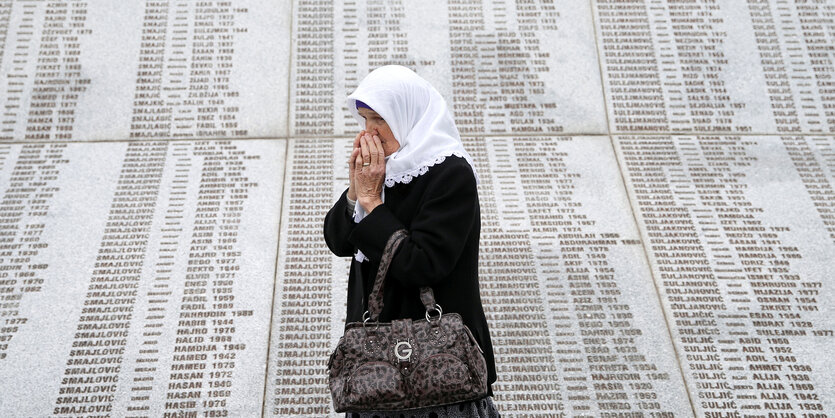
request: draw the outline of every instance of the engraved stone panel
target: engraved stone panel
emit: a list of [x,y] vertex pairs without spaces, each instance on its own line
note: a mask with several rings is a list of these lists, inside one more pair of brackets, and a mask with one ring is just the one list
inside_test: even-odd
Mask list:
[[330,353],[332,336],[340,334],[344,320],[345,292],[335,296],[336,278],[346,275],[347,270],[338,273],[334,271],[334,258],[324,242],[322,227],[324,216],[333,202],[334,174],[334,141],[330,139],[291,139],[288,146],[279,249],[277,265],[268,369],[263,411],[266,416],[324,416],[332,408],[325,370]]
[[835,252],[835,0],[622,0],[564,1],[542,0],[290,0],[122,1],[0,0],[0,343],[0,416],[333,416],[324,368],[343,326],[348,261],[330,254],[322,237],[322,217],[347,184],[346,160],[356,128],[343,100],[371,69],[390,63],[406,65],[434,84],[447,100],[481,177],[482,239],[480,278],[499,368],[495,400],[503,416],[832,417],[835,374],[827,358],[833,344],[832,285]]
[[330,3],[313,0],[296,0],[294,6],[290,107],[291,134],[300,136],[346,134],[354,131],[355,121],[344,108],[344,99],[370,70],[386,64],[398,64],[410,67],[426,78],[447,98],[459,130],[463,133],[559,133],[564,132],[607,133],[589,5],[584,2],[514,2],[469,0],[443,1],[344,1]]
[[[627,410],[680,415],[690,412],[682,377],[666,328],[657,326],[663,317],[608,137],[467,137],[465,143],[476,161],[481,181],[482,241],[480,276],[482,295],[495,349],[499,379],[495,386],[496,402],[504,412],[515,414],[597,414]],[[323,243],[321,218],[348,184],[345,162],[350,151],[351,140],[292,139],[289,152],[271,346],[265,412],[275,416],[320,416],[332,410],[325,371],[327,358],[343,330],[348,261],[334,257]]]
[[515,137],[468,140],[467,147],[488,158],[480,161],[482,211],[482,289],[500,368],[496,391],[503,410],[513,414],[533,413],[548,416],[559,414],[599,416],[607,412],[640,411],[646,414],[689,414],[689,407],[681,376],[667,333],[653,324],[663,320],[650,275],[618,171],[611,145],[607,137]]
[[833,5],[830,1],[794,2],[779,0],[741,2],[732,0],[693,2],[629,0],[621,1],[596,0],[593,5],[611,130],[615,132],[660,132],[793,133],[835,133],[835,66]]
[[14,2],[0,14],[5,20],[5,48],[0,49],[0,103],[4,103],[0,140],[30,141],[189,138],[272,137],[286,136],[289,30],[289,1],[267,2],[251,0],[193,2],[149,1],[113,2],[85,1]]
[[835,295],[830,282],[835,258],[835,236],[831,225],[833,213],[832,173],[820,169],[821,148],[831,148],[833,141],[797,136],[617,136],[616,145],[656,281],[697,415],[738,411],[778,414],[790,411],[812,414],[832,410],[832,368],[820,350],[833,344],[833,320],[827,305]]
[[155,415],[176,411],[227,414],[234,417],[259,413],[267,348],[271,299],[262,296],[272,291],[285,144],[284,140],[264,141],[145,141],[86,144],[13,144],[2,177],[2,269],[0,273],[2,331],[0,349],[0,416]]

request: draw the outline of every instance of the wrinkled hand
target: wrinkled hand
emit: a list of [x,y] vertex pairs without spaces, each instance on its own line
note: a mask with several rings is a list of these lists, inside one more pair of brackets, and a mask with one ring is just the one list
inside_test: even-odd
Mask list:
[[348,159],[349,177],[349,188],[347,193],[347,197],[352,201],[356,201],[357,197],[355,181],[355,170],[354,168],[357,157],[360,155],[361,148],[360,147],[360,138],[367,132],[363,129],[356,137],[353,143],[352,152]]
[[354,159],[353,174],[353,181],[357,197],[357,202],[369,213],[375,208],[382,203],[381,196],[385,175],[385,155],[379,136],[364,132],[359,135],[359,152]]

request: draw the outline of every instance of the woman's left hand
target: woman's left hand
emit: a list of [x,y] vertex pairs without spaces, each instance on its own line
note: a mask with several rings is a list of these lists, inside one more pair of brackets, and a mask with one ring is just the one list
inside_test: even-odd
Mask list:
[[366,132],[360,139],[360,148],[361,150],[354,163],[354,185],[356,186],[357,202],[369,213],[379,205],[383,203],[381,197],[382,190],[385,177],[385,171],[386,165],[384,151],[379,137]]

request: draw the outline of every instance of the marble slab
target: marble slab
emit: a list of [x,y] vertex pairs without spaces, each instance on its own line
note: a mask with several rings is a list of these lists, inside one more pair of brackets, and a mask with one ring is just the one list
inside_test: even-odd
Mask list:
[[356,127],[343,101],[368,71],[391,62],[411,67],[437,87],[447,100],[481,175],[482,232],[481,285],[500,369],[495,400],[503,416],[818,417],[835,415],[833,373],[826,359],[833,343],[832,282],[835,253],[835,0],[686,2],[661,0],[587,1],[428,0],[424,1],[227,0],[118,2],[0,0],[0,335],[0,416],[333,416],[324,368],[344,324],[348,260],[330,255],[321,236],[322,217],[347,184],[345,162]]
[[832,282],[835,239],[833,232],[833,175],[822,166],[821,150],[833,147],[833,138],[821,141],[801,136],[617,136],[615,142],[619,157],[668,322],[697,415],[726,414],[736,411],[773,415],[833,410],[833,370],[824,354],[833,343],[833,317],[829,302],[835,295]]
[[0,101],[3,105],[0,141],[106,140],[193,138],[257,138],[286,136],[290,32],[289,25],[290,1],[269,2],[253,0],[187,2],[119,2],[94,0],[85,2],[35,2],[17,1],[0,16],[4,20],[5,42],[0,44]]
[[482,290],[500,369],[495,395],[503,411],[516,416],[592,416],[628,412],[656,415],[689,416],[691,411],[676,356],[665,328],[656,326],[664,319],[608,136],[591,137],[490,137],[468,142],[469,148],[489,158],[480,160],[482,215],[483,219],[481,272]]
[[94,143],[12,145],[2,173],[2,220],[0,232],[0,322],[0,368],[0,416],[153,415],[176,413],[252,416],[260,413],[268,346],[269,327],[285,149],[284,140],[228,141],[147,141]]
[[[469,137],[464,141],[475,159],[481,180],[479,191],[482,210],[480,278],[485,310],[491,327],[499,377],[494,387],[498,408],[511,415],[598,415],[604,412],[629,410],[686,416],[690,411],[683,380],[666,328],[656,326],[664,320],[609,139],[602,137]],[[325,370],[327,358],[342,333],[344,317],[348,260],[334,257],[323,242],[321,224],[324,214],[348,184],[345,162],[350,151],[351,140],[292,139],[289,148],[269,366],[265,412],[274,416],[310,416],[333,415]]]
[[595,0],[594,18],[611,133],[661,133],[666,132],[770,134],[799,133],[835,133],[835,70],[832,32],[835,24],[831,17],[834,4],[830,1],[794,2],[775,0],[752,2],[725,0],[709,2],[623,1]]
[[450,3],[437,0],[416,2],[400,1],[343,1],[325,4],[317,1],[296,0],[293,10],[293,65],[291,70],[290,135],[305,136],[351,134],[358,126],[345,107],[345,98],[368,72],[382,65],[397,64],[408,66],[431,82],[446,98],[461,133],[505,134],[606,133],[607,129],[589,5],[584,2],[533,2],[517,5],[502,1],[458,1]]
[[344,323],[345,285],[338,278],[347,276],[347,269],[336,274],[339,262],[328,250],[322,234],[322,222],[333,201],[334,175],[334,141],[327,139],[291,139],[288,146],[279,247],[272,318],[270,347],[263,413],[267,416],[326,416],[332,409],[327,383],[326,364],[332,348],[332,338]]

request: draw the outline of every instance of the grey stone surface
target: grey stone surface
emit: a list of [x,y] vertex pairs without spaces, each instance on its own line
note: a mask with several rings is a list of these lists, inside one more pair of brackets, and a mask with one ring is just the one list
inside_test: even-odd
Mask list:
[[272,325],[264,408],[264,414],[272,416],[324,416],[332,409],[325,371],[327,359],[344,322],[347,269],[345,264],[332,255],[325,244],[322,232],[322,219],[333,202],[335,148],[343,148],[333,139],[291,139],[288,147],[280,237],[272,318]]
[[832,50],[834,22],[831,17],[833,5],[831,1],[791,2],[776,0],[758,2],[720,1],[710,2],[622,1],[595,0],[594,5],[600,62],[603,72],[611,132],[646,132],[809,133],[835,133],[835,98],[832,94],[835,70]]
[[608,137],[525,137],[469,139],[467,145],[477,153],[478,168],[483,181],[479,190],[482,203],[482,292],[499,363],[499,379],[496,385],[496,398],[508,413],[553,416],[560,414],[598,416],[606,412],[627,410],[680,416],[690,414],[681,374],[666,330],[656,325],[664,321],[648,268]]
[[396,0],[384,2],[370,1],[322,3],[296,2],[293,31],[294,38],[290,96],[290,131],[296,135],[346,135],[355,131],[356,123],[344,107],[345,97],[371,69],[387,64],[399,64],[411,67],[428,80],[447,98],[461,132],[494,134],[511,133],[577,133],[594,134],[607,132],[589,5],[584,2],[539,3],[515,4],[511,2],[447,2],[435,0],[416,2]]
[[323,365],[342,331],[348,262],[330,255],[321,236],[321,218],[348,182],[344,164],[356,126],[343,106],[344,98],[371,68],[394,62],[412,67],[445,95],[482,177],[483,242],[481,280],[500,368],[495,401],[505,416],[603,416],[822,417],[835,415],[832,368],[827,362],[833,336],[831,265],[835,255],[835,50],[835,2],[786,0],[686,2],[667,0],[582,1],[518,0],[377,1],[263,0],[107,2],[0,0],[0,297],[0,416],[121,416],[332,416]]
[[833,322],[827,306],[835,295],[827,282],[832,275],[835,254],[832,218],[835,196],[831,191],[832,174],[819,166],[821,149],[832,148],[833,139],[818,141],[805,137],[720,136],[716,137],[674,136],[618,136],[615,141],[642,234],[674,339],[698,416],[735,410],[808,411],[812,400],[819,400],[829,411],[832,401],[831,368],[820,350],[833,341]]
[[[468,137],[465,142],[475,159],[481,180],[479,192],[482,206],[482,294],[496,352],[499,381],[495,384],[496,401],[507,414],[591,414],[624,409],[686,416],[690,411],[682,376],[666,328],[658,299],[609,140],[599,137]],[[330,395],[327,388],[326,359],[342,331],[348,261],[331,256],[322,239],[321,216],[348,185],[344,161],[350,152],[351,140],[294,139],[290,144],[279,257],[267,389],[268,414],[275,416],[320,415],[330,412]]]
[[10,155],[17,157],[17,164],[4,166],[2,178],[4,213],[2,267],[3,304],[0,313],[3,323],[0,378],[1,416],[136,415],[161,415],[182,410],[223,411],[236,417],[260,413],[271,306],[267,296],[272,291],[285,146],[285,140],[260,141],[175,141],[12,145]]
[[289,34],[289,1],[268,2],[253,0],[187,2],[179,1],[136,1],[120,3],[93,0],[88,2],[40,2],[14,1],[4,14],[5,45],[0,41],[0,100],[4,105],[0,141],[103,140],[124,139],[274,137],[286,135]]

